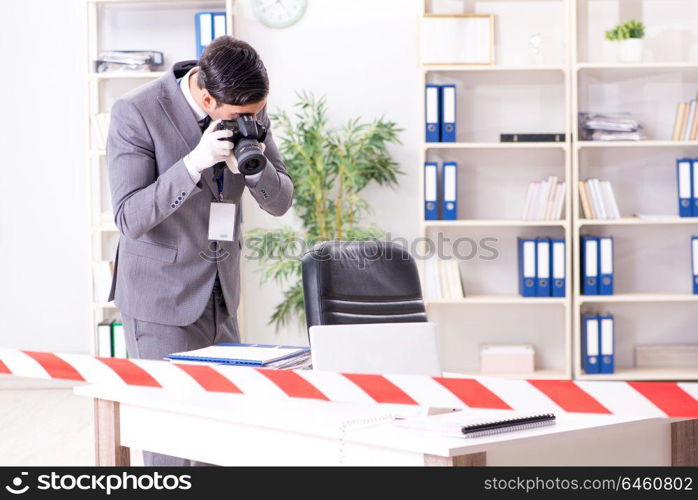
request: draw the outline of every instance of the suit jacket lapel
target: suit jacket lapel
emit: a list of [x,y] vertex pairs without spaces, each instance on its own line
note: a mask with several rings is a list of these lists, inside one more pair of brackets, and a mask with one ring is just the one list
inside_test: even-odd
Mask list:
[[[158,96],[158,100],[164,112],[176,130],[178,134],[191,152],[198,144],[201,138],[201,130],[185,98],[180,89],[174,74],[171,70],[163,78],[163,90],[162,95]],[[207,168],[202,173],[202,178],[208,186],[214,196],[218,196],[218,190],[213,178],[212,168]]]

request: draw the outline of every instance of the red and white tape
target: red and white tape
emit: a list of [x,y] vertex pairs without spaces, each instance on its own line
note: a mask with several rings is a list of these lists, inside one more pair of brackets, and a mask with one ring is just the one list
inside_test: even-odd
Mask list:
[[546,380],[519,380],[483,377],[457,378],[399,375],[344,374],[306,370],[276,370],[220,365],[214,366],[170,363],[165,361],[105,358],[76,354],[64,354],[0,348],[0,374],[49,379],[65,379],[80,382],[151,387],[180,391],[229,393],[265,398],[303,398],[337,402],[401,404],[453,408],[472,408],[605,414],[640,417],[698,418],[698,383]]

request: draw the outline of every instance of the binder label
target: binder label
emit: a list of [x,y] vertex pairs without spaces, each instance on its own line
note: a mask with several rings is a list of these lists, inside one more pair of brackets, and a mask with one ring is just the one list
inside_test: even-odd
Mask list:
[[557,280],[565,278],[565,242],[553,242],[553,273],[552,277]]
[[526,278],[535,278],[536,271],[535,254],[535,241],[524,241],[523,244],[523,276]]
[[600,238],[600,253],[601,255],[600,260],[601,274],[613,274],[613,240],[610,238]]

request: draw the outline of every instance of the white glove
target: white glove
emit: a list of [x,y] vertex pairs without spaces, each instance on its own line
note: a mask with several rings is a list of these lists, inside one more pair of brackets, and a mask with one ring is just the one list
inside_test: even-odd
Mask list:
[[214,130],[221,120],[211,121],[209,126],[204,132],[199,143],[184,159],[185,164],[189,170],[199,174],[204,170],[219,162],[224,161],[229,157],[234,146],[232,142],[227,140],[219,140],[233,136],[231,130]]

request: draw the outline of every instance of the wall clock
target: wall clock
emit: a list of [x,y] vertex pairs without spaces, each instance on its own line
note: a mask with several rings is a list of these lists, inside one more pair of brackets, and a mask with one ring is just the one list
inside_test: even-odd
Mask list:
[[301,19],[306,10],[307,0],[252,0],[253,9],[256,16],[261,22],[267,26],[274,28],[283,28],[291,26]]

